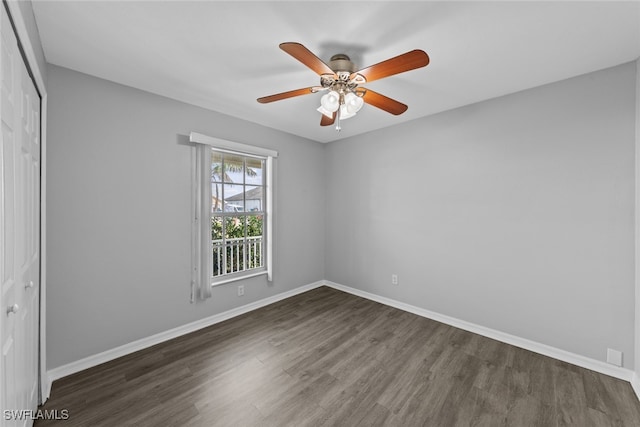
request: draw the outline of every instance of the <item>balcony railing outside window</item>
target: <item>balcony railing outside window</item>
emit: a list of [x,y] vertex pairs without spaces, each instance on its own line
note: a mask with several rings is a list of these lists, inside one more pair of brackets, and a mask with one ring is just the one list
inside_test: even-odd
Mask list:
[[249,236],[246,238],[228,238],[223,241],[222,239],[212,240],[213,268],[213,277],[263,267],[263,236]]

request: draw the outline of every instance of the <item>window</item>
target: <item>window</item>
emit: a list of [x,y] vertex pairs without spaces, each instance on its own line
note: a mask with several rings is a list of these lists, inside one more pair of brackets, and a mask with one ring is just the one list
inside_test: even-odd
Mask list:
[[265,236],[264,218],[266,214],[265,207],[265,175],[266,159],[264,158],[221,152],[211,148],[211,209],[212,269],[213,279],[235,273],[264,268]]
[[195,143],[192,178],[193,182],[192,264],[191,300],[210,298],[212,286],[256,275],[266,274],[267,280],[272,281],[273,253],[271,249],[273,244],[272,221],[272,191],[273,159],[278,156],[276,151],[215,138],[192,132],[189,140]]

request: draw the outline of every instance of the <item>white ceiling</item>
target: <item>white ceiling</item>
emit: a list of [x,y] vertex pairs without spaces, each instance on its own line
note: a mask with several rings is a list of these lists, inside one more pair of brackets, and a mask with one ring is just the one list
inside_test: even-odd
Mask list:
[[[147,1],[138,2],[33,0],[33,7],[48,62],[237,117],[320,142],[327,142],[378,129],[461,106],[631,61],[640,57],[640,2],[578,2],[486,2],[482,1],[462,2],[299,1],[295,2]],[[367,87],[409,105],[408,112],[396,117],[367,104],[356,117],[343,122],[340,134],[332,127],[319,127],[320,115],[316,110],[321,94],[313,94],[267,104],[256,103],[258,97],[319,84],[318,75],[277,47],[282,42],[300,42],[326,62],[335,53],[347,53],[360,69],[416,48],[426,51],[432,60],[427,67],[372,82]]]

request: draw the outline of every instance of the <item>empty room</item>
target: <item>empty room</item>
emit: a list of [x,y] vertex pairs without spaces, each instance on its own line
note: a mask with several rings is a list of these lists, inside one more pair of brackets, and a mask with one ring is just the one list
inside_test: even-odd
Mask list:
[[0,331],[0,427],[82,426],[640,426],[640,211],[640,1],[121,1],[3,0],[1,8]]

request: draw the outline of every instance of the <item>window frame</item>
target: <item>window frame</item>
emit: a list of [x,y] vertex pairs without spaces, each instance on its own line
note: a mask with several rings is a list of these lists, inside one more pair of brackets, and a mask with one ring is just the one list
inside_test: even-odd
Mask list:
[[[189,139],[192,143],[209,145],[209,166],[212,150],[227,154],[264,159],[263,183],[264,187],[263,226],[262,234],[263,238],[263,265],[257,268],[215,276],[211,273],[209,284],[212,287],[256,276],[266,275],[268,281],[272,281],[273,263],[273,188],[274,160],[278,155],[277,151],[213,137],[191,131]],[[212,212],[211,199],[207,203],[210,214],[208,218],[199,219],[199,213],[195,211],[194,216],[197,225],[195,233],[208,233],[209,239],[209,246],[212,246],[211,229],[211,218],[218,215],[224,218],[234,215],[230,212],[224,212],[224,206],[222,212]],[[212,186],[211,172],[201,175],[202,182],[196,182],[196,186]],[[197,264],[198,257],[197,253],[194,257],[194,271],[201,268]],[[246,217],[251,215],[251,211],[245,211],[240,214]],[[213,257],[212,252],[209,260],[213,267]],[[199,192],[195,197],[201,199],[203,198]],[[243,177],[243,185],[251,187],[251,184],[246,184]],[[200,204],[207,202],[199,199]],[[199,245],[195,245],[196,253]],[[192,301],[194,296],[192,291]]]
[[[261,215],[262,219],[261,250],[260,254],[261,260],[261,266],[240,271],[233,271],[218,275],[212,275],[211,281],[213,286],[244,278],[267,274],[266,260],[269,256],[266,252],[268,239],[266,227],[270,215],[267,211],[266,203],[267,173],[267,157],[219,150],[215,147],[211,147],[211,154],[218,152],[221,156],[221,164],[223,171],[218,180],[210,179],[209,185],[219,185],[221,189],[222,209],[218,211],[211,210],[211,220],[216,217],[221,218],[221,242],[218,246],[218,250],[222,251],[222,260],[221,264],[226,270],[228,253],[227,248],[230,244],[225,236],[225,230],[227,226],[227,219],[240,217],[244,218],[244,233],[242,245],[242,263],[244,267],[248,261],[247,253],[248,237],[247,230],[248,226],[247,221],[250,216]],[[243,198],[243,211],[229,211],[224,208],[226,185],[243,186],[242,194],[246,196],[247,188],[261,188],[261,211],[250,211],[246,209],[247,198]],[[243,179],[242,183],[234,182],[227,182],[225,178],[226,172],[224,167],[226,156],[236,156],[242,158],[242,169]],[[262,180],[260,184],[246,183],[248,163],[247,158],[260,160],[262,164]],[[215,254],[212,259],[215,268]],[[212,251],[216,248],[212,241]]]

